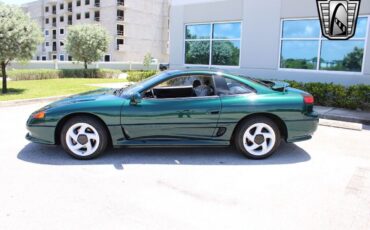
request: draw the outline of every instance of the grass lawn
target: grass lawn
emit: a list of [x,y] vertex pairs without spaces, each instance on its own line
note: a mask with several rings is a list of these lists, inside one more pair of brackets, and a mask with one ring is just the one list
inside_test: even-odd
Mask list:
[[96,87],[85,85],[88,84],[111,83],[116,83],[123,82],[126,80],[118,79],[95,79],[74,78],[70,78],[66,79],[59,79],[39,80],[17,81],[8,81],[8,94],[2,94],[0,89],[0,101],[14,100],[21,99],[28,99],[46,97],[64,95],[75,94],[96,89]]

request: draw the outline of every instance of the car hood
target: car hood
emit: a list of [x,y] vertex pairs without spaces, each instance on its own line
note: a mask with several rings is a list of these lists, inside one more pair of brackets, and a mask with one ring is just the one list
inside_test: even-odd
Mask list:
[[104,88],[105,89],[101,89],[93,91],[83,93],[67,97],[67,98],[60,100],[50,104],[43,109],[46,109],[53,108],[62,106],[67,105],[81,103],[95,101],[108,100],[113,98],[117,96],[114,95],[114,89]]

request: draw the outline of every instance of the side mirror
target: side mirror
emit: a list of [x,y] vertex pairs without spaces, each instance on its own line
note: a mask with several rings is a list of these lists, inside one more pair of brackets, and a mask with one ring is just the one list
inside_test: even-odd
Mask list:
[[140,103],[141,103],[142,99],[142,97],[140,93],[136,93],[132,95],[130,99],[131,101],[131,105],[136,105]]

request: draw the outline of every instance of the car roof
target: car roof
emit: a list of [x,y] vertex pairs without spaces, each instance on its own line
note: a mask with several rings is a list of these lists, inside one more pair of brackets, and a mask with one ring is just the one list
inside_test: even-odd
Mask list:
[[202,68],[196,67],[198,68],[191,68],[187,67],[187,68],[173,70],[169,70],[165,72],[169,74],[170,75],[174,75],[190,73],[218,73],[229,74],[234,75],[228,71],[228,70],[216,68],[205,68],[207,67]]

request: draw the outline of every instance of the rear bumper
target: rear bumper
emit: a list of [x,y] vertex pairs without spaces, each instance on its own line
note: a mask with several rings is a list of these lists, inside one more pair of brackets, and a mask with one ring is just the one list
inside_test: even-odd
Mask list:
[[26,136],[26,139],[32,142],[37,143],[43,144],[54,145],[55,143],[55,127],[34,126],[27,126],[28,131],[29,131]]
[[312,138],[312,136],[317,129],[319,121],[318,114],[314,112],[304,115],[303,119],[299,120],[289,121],[284,122],[286,123],[288,133],[287,142],[295,142],[307,140]]

